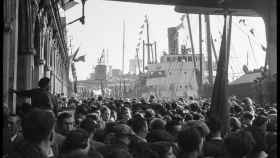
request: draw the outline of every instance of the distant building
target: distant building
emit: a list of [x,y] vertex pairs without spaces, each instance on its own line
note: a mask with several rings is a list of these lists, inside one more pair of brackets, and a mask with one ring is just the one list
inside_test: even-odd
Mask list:
[[143,63],[142,60],[139,59],[139,65],[138,64],[138,60],[136,59],[130,59],[129,62],[129,73],[132,74],[137,74],[137,73],[139,70],[139,66],[140,64],[140,70],[141,68]]
[[112,69],[112,77],[114,78],[122,76],[120,75],[122,74],[120,69]]

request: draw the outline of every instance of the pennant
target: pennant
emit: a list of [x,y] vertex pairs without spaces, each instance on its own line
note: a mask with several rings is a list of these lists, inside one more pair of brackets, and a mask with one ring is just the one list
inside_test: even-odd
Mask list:
[[148,23],[148,19],[147,15],[145,15],[145,19],[144,22],[147,23]]
[[252,27],[250,30],[250,33],[254,36],[255,36],[254,29]]
[[180,23],[176,28],[178,29],[183,28],[183,23]]
[[144,28],[144,24],[143,23],[140,27],[142,30]]
[[261,44],[261,47],[263,51],[266,51],[267,48]]
[[141,34],[143,33],[143,30],[142,30],[138,33]]
[[80,47],[78,47],[75,52],[73,56],[73,58],[74,60],[77,55],[79,51]]
[[182,15],[180,19],[182,21],[184,21],[184,19],[186,15]]

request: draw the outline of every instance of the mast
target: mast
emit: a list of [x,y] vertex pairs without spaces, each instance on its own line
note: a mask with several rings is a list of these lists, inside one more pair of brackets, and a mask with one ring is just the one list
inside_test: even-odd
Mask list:
[[216,50],[214,44],[212,36],[212,34],[210,34],[211,44],[213,51],[216,63],[218,62]]
[[145,71],[145,41],[143,39],[143,74]]
[[202,27],[201,18],[201,14],[199,14],[199,45],[200,59],[200,74],[199,78],[200,76],[199,83],[201,85],[199,85],[201,88],[203,81],[202,77],[203,75],[202,60]]
[[148,18],[146,14],[145,19],[145,20],[147,27],[146,26],[147,30],[147,45],[148,59],[148,64],[150,64],[151,63],[150,58],[150,47],[149,34],[149,27]]
[[189,14],[186,14],[187,21],[188,25],[189,34],[191,43],[191,47],[193,59],[194,67],[196,70],[196,64],[195,56],[194,52],[195,54],[194,49],[193,40],[192,36],[192,32],[190,23]]
[[139,53],[139,48],[136,48],[136,55],[138,66],[139,74],[141,74],[141,71],[139,58],[138,51]]
[[205,15],[206,29],[206,40],[207,46],[208,66],[209,75],[208,77],[210,86],[214,85],[213,84],[213,77],[212,64],[212,60],[211,45],[211,40],[210,33],[211,35],[210,26],[210,22],[209,15]]
[[[149,44],[149,47],[151,47],[151,56],[152,56],[151,63],[154,63],[154,55],[153,54],[155,53],[153,52],[153,44]],[[149,48],[150,49],[150,48]]]
[[155,40],[154,44],[155,50],[155,63],[157,63],[157,49],[156,44],[157,44]]
[[122,61],[122,71],[124,75],[124,60],[125,46],[125,21],[123,21],[123,48]]

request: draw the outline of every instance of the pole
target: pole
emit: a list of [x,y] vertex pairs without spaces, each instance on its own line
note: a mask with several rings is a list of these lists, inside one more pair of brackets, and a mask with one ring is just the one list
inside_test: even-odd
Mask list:
[[232,19],[230,14],[229,16],[225,15],[223,34],[220,50],[218,63],[217,70],[217,77],[215,78],[215,82],[213,88],[210,111],[210,117],[216,118],[214,119],[221,121],[222,127],[222,135],[226,133],[227,133],[229,125],[229,118],[230,106],[227,101],[227,97],[228,80],[227,82],[228,76],[228,66],[229,62],[228,59],[230,51],[229,50],[230,45],[231,29]]
[[139,75],[141,72],[140,63],[139,59],[139,55],[138,54],[139,50],[140,49],[136,48],[136,56],[138,65]]
[[208,77],[209,81],[211,87],[213,84],[213,79],[212,64],[212,59],[211,46],[211,42],[210,44],[211,40],[210,35],[211,34],[210,27],[210,22],[209,15],[205,15],[206,29],[206,39],[207,47],[208,59],[208,63],[209,79]]
[[153,51],[153,47],[152,49],[153,45],[152,44],[148,44],[149,47],[151,47],[152,60],[151,63],[154,63],[154,56],[153,53],[154,55]]
[[145,16],[145,20],[147,27],[147,45],[148,59],[148,64],[150,64],[151,63],[150,58],[150,50],[149,43],[150,45],[149,36],[149,25],[147,16]]
[[120,79],[120,84],[119,93],[119,97],[123,96],[122,95],[122,90],[121,81]]
[[156,44],[157,44],[155,40],[154,44],[155,50],[155,63],[157,63],[157,49]]
[[227,61],[229,65],[230,48],[231,44],[230,45],[231,41],[231,34],[232,22],[232,18],[231,14],[228,18],[227,16],[228,20],[228,32],[227,43],[226,47],[227,45],[226,53],[227,51]]
[[123,97],[127,96],[126,95],[126,92],[125,79],[123,81]]
[[145,41],[143,39],[143,74],[145,71]]
[[201,14],[199,14],[199,45],[200,59],[200,74],[199,85],[201,89],[202,85],[203,80],[202,82],[203,79],[202,78],[203,74],[202,61],[202,27],[201,18]]
[[211,44],[213,51],[216,63],[218,62],[216,50],[214,44],[212,36],[212,34],[210,34],[211,42]]
[[125,46],[125,21],[123,21],[123,48],[122,61],[122,71],[124,75],[124,60]]
[[193,43],[192,32],[190,23],[189,14],[186,14],[187,21],[188,25],[189,34],[191,43],[191,47],[193,59],[194,67],[196,70],[196,63],[194,51],[194,47]]

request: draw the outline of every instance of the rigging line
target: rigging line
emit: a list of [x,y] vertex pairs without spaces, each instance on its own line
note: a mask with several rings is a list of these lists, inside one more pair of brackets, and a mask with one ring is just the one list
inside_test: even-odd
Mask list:
[[252,46],[251,40],[249,36],[247,36],[248,38],[251,49],[253,56],[253,58],[256,64],[257,64],[256,66],[257,68],[259,64],[256,59],[254,54],[254,50]]
[[[245,31],[235,22],[232,23],[236,26],[237,26],[237,28],[245,34],[245,35],[250,36],[250,34],[246,31]],[[252,38],[255,40],[253,40],[255,44],[262,48],[262,46],[264,46],[264,44],[263,44],[256,39],[256,37]],[[251,36],[252,36],[253,35],[251,35]],[[262,49],[262,50],[263,50],[264,49]]]
[[[242,29],[239,25],[239,24],[234,21],[231,22],[242,32],[246,35],[248,36],[249,35],[250,37],[251,33],[250,35],[249,32]],[[259,41],[255,38],[257,37],[252,38],[255,40],[253,40],[255,43],[256,44],[260,47],[262,48],[263,45],[264,47],[264,44],[263,44]],[[221,21],[220,17],[219,19],[218,17],[219,23]]]

